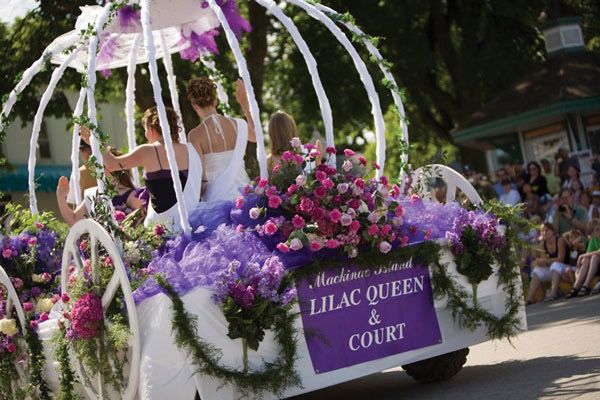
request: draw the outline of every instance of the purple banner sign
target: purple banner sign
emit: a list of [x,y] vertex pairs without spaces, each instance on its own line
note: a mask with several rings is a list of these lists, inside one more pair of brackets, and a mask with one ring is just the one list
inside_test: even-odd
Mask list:
[[411,260],[403,262],[391,263],[367,270],[351,266],[320,272],[317,276],[297,281],[297,287],[305,336],[315,373],[322,373],[412,350],[440,343],[442,339],[433,303],[429,272],[428,268]]

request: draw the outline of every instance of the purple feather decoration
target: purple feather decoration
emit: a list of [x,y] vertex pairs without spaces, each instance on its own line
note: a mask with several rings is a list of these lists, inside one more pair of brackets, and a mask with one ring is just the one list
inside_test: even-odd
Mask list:
[[252,28],[249,22],[241,16],[239,9],[235,0],[217,0],[217,4],[220,6],[231,29],[239,40],[244,32],[250,32]]
[[214,38],[220,33],[215,29],[199,34],[194,31],[191,31],[190,36],[186,37],[182,30],[181,38],[179,43],[180,47],[185,47],[180,53],[181,58],[193,62],[199,58],[201,54],[207,51],[217,55],[219,52],[218,47]]

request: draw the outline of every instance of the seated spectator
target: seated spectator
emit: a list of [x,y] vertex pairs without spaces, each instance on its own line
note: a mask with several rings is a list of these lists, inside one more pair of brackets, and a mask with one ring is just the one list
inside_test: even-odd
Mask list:
[[588,210],[588,220],[591,221],[594,219],[600,218],[600,190],[597,190],[592,192],[592,200]]
[[548,192],[554,196],[560,189],[560,181],[559,177],[555,175],[553,170],[552,165],[548,159],[542,159],[541,162],[542,171],[542,175],[546,180]]
[[552,301],[558,299],[560,296],[559,291],[559,284],[561,279],[569,283],[573,283],[575,279],[575,271],[578,258],[586,250],[585,243],[585,238],[582,232],[576,229],[574,229],[565,233],[562,237],[565,243],[565,249],[567,252],[566,262],[555,262],[550,266],[551,278],[551,288],[550,293],[546,301]]
[[583,191],[582,191],[579,197],[579,204],[584,210],[588,210],[588,221],[591,221],[592,219],[589,214],[591,213],[589,211],[591,206],[592,200],[592,198],[589,192],[585,190]]
[[536,161],[532,161],[527,164],[527,171],[526,182],[530,185],[533,192],[539,197],[540,197],[548,193],[546,178],[541,174],[541,167]]
[[591,193],[594,191],[599,191],[600,189],[600,183],[598,180],[598,175],[595,173],[594,172],[591,176],[591,181],[587,188],[590,193]]
[[552,223],[559,236],[570,230],[575,228],[581,230],[582,232],[586,232],[588,219],[586,210],[581,207],[574,204],[572,191],[568,188],[564,188],[559,192],[558,206],[552,217]]
[[496,198],[496,193],[486,176],[482,174],[478,174],[471,166],[465,164],[464,169],[464,174],[468,181],[471,183],[483,200],[490,200]]
[[522,201],[526,204],[525,215],[526,218],[530,218],[533,215],[541,215],[541,209],[540,200],[537,194],[533,193],[531,185],[527,182],[525,182],[522,187]]
[[516,185],[514,184],[510,178],[506,169],[507,168],[499,168],[495,173],[496,177],[496,181],[493,186],[497,196],[499,199],[501,195],[504,194],[503,185],[502,183],[504,179],[508,179],[511,183],[511,187],[516,190]]
[[534,249],[534,258],[532,264],[533,268],[531,281],[527,298],[526,304],[533,304],[536,292],[541,285],[552,280],[551,269],[561,269],[563,264],[568,262],[569,253],[564,239],[558,236],[553,225],[545,222],[541,227],[540,248]]
[[598,264],[600,261],[600,220],[597,219],[590,222],[590,239],[588,243],[586,253],[580,256],[577,264],[576,279],[571,291],[565,298],[573,298],[578,296],[580,291],[583,296],[589,295],[591,291],[591,285],[592,281],[598,272]]
[[574,191],[576,186],[578,182],[581,187],[585,187],[581,181],[580,176],[580,171],[578,167],[574,165],[569,165],[568,169],[567,170],[567,178],[564,182],[563,184],[563,188],[568,188]]
[[[572,182],[572,186],[574,203],[577,205],[581,205],[581,198],[582,196],[586,191],[581,181],[580,180],[576,180]],[[586,211],[589,206],[589,202],[587,206],[583,205],[582,206]]]
[[574,166],[578,170],[580,170],[580,166],[578,158],[575,156],[570,156],[569,151],[563,144],[559,149],[559,150],[556,156],[555,155],[556,165],[555,174],[560,178],[563,183],[569,178],[568,170],[569,166]]
[[521,202],[521,197],[517,191],[512,186],[512,182],[508,178],[504,178],[501,183],[502,187],[502,193],[499,197],[499,201],[505,204],[515,206]]

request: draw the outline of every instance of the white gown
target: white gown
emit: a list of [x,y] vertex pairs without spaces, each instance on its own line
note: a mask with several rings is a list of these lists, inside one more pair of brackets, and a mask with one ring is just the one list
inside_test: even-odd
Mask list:
[[[240,195],[240,189],[250,182],[245,169],[244,158],[248,135],[248,127],[246,121],[237,118],[230,122],[235,123],[237,133],[235,146],[233,150],[221,152],[210,152],[204,155],[204,169],[207,180],[204,201],[209,202],[227,200],[233,200]],[[217,118],[213,118],[217,129],[217,133],[226,144],[225,138]],[[212,151],[212,146],[210,138],[210,134],[206,130],[209,143],[209,149]]]

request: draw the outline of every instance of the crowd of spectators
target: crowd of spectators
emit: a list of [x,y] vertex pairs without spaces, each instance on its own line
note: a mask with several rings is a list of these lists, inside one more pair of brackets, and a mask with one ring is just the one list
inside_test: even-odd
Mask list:
[[[531,223],[531,230],[522,233],[522,237],[530,243],[531,247],[520,251],[522,277],[528,283],[527,304],[543,300],[549,301],[588,295],[600,292],[599,272],[600,256],[600,183],[600,158],[594,158],[590,165],[592,172],[586,183],[582,180],[580,160],[575,156],[571,156],[566,148],[561,148],[553,160],[530,161],[524,168],[520,165],[507,165],[496,170],[494,182],[469,166],[464,167],[464,174],[483,199],[489,200],[495,198],[504,203],[511,205],[523,204],[523,214]],[[538,291],[548,293],[540,296]]]

